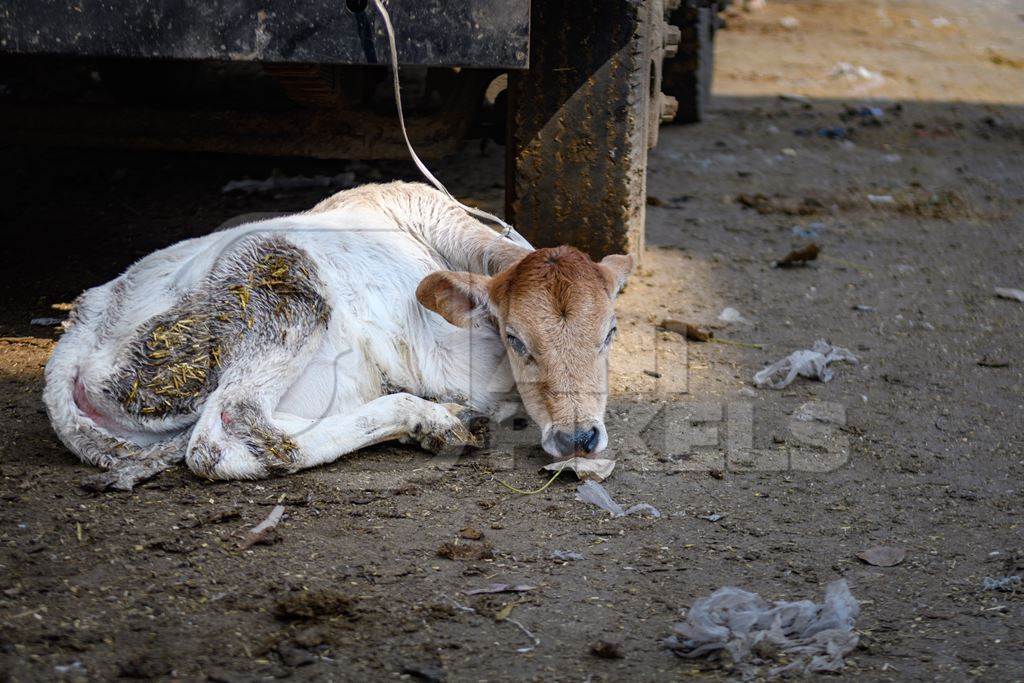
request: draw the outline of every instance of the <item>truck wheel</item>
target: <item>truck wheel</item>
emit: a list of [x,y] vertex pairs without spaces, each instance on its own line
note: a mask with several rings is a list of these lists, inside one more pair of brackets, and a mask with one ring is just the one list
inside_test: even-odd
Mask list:
[[664,61],[662,78],[664,92],[678,99],[678,110],[674,120],[677,123],[696,123],[703,119],[706,106],[710,98],[713,73],[715,23],[717,19],[717,6],[694,6],[692,0],[685,0],[683,6],[670,13],[669,22],[680,29],[678,53]]
[[560,0],[532,0],[530,68],[510,74],[508,92],[506,217],[537,247],[571,244],[597,258],[608,254],[630,252],[639,256],[643,245],[647,150],[652,118],[652,99],[660,106],[660,69],[651,68],[655,59],[661,62],[662,0],[594,0],[583,2]]

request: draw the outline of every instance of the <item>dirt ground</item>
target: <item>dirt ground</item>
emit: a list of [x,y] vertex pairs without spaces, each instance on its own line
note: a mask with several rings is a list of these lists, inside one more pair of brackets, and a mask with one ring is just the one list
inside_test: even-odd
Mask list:
[[[684,608],[723,585],[739,586],[771,599],[819,599],[828,581],[845,577],[861,606],[858,645],[841,676],[874,680],[1024,679],[1024,591],[983,590],[983,580],[1024,574],[1021,509],[1024,468],[1024,304],[994,297],[994,287],[1024,288],[1024,15],[1016,2],[881,1],[769,2],[760,13],[735,12],[719,39],[718,95],[707,123],[663,130],[649,168],[648,251],[619,306],[622,329],[607,425],[620,466],[606,486],[618,502],[651,502],[663,516],[613,518],[574,499],[576,483],[560,479],[541,495],[517,495],[495,480],[532,488],[543,483],[539,448],[517,447],[512,458],[492,451],[440,464],[406,447],[381,447],[315,471],[259,482],[207,483],[179,470],[126,493],[87,493],[77,485],[89,473],[53,438],[40,401],[42,369],[55,340],[51,329],[28,324],[157,247],[210,230],[238,213],[303,210],[322,197],[319,191],[250,196],[220,193],[231,178],[355,171],[360,181],[415,175],[406,163],[359,165],[291,160],[5,148],[0,213],[6,246],[0,285],[0,676],[12,680],[141,678],[228,681],[272,679],[603,680],[725,679],[731,674],[715,662],[680,660],[662,645]],[[753,372],[822,337],[855,352],[860,364],[839,364],[832,383],[799,381],[782,391],[752,389]],[[502,195],[502,150],[468,145],[464,156],[434,166],[457,195],[496,207]],[[712,326],[727,343],[681,344],[652,330],[666,316]],[[275,543],[238,550],[238,540],[279,502],[287,509]],[[903,548],[907,559],[891,568],[868,566],[856,554],[876,544]],[[773,269],[770,261],[813,240],[822,256],[805,268]],[[526,593],[470,596],[465,591],[497,582],[535,586]],[[590,653],[599,639],[616,643],[623,657],[609,660]],[[808,402],[832,415],[807,424],[796,418]],[[725,306],[739,309],[747,323],[718,323]],[[553,560],[554,550],[582,553],[581,561]]]

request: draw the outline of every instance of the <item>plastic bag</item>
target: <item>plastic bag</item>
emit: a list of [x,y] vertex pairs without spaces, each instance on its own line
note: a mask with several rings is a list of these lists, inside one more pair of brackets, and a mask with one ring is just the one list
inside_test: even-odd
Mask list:
[[627,509],[623,509],[618,503],[613,500],[605,488],[594,480],[588,480],[578,487],[576,497],[579,501],[595,505],[607,511],[614,517],[620,517],[629,515],[646,513],[656,518],[660,518],[661,514],[659,510],[650,504],[642,503],[634,505]]
[[828,367],[830,363],[839,361],[858,362],[857,358],[852,352],[845,348],[833,346],[823,339],[814,342],[811,350],[796,351],[785,358],[766,367],[754,375],[753,382],[759,388],[781,389],[791,384],[798,375],[804,377],[827,382],[833,378],[834,374],[832,369]]
[[685,622],[676,624],[673,635],[666,640],[667,645],[680,657],[722,656],[744,675],[752,675],[755,668],[784,658],[788,663],[770,668],[762,673],[770,678],[789,672],[802,673],[840,671],[845,664],[843,658],[857,646],[858,638],[852,627],[860,609],[844,579],[827,584],[823,605],[806,600],[794,602],[780,601],[770,605],[756,594],[732,587],[723,587],[710,596],[697,600],[689,611]]

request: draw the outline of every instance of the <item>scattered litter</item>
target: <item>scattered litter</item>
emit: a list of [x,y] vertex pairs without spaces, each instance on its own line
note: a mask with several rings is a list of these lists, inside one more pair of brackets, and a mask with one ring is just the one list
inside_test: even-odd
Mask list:
[[838,404],[827,402],[810,401],[801,405],[792,413],[792,419],[801,422],[818,422],[828,424],[842,425],[845,424],[845,410]]
[[845,78],[848,80],[863,80],[868,81],[885,80],[881,75],[861,65],[854,65],[847,62],[838,62],[833,68],[829,75],[833,78]]
[[873,205],[891,205],[896,203],[894,197],[891,195],[878,195],[868,194],[867,197],[869,203]]
[[243,192],[247,194],[318,188],[341,188],[354,186],[355,181],[355,172],[344,172],[333,176],[315,176],[311,177],[301,176],[290,177],[282,176],[272,176],[264,180],[231,180],[222,187],[222,193]]
[[636,504],[625,510],[616,502],[612,498],[605,488],[597,482],[591,480],[585,482],[577,488],[576,499],[582,502],[593,504],[607,511],[614,517],[620,517],[635,514],[648,514],[656,518],[660,518],[661,514],[659,510],[650,504],[644,503]]
[[867,305],[859,304],[851,306],[852,310],[863,312],[877,312],[877,307]]
[[790,16],[785,16],[780,19],[779,23],[783,28],[790,29],[795,29],[800,25],[800,21],[796,17]]
[[1022,584],[1022,577],[1019,575],[1015,575],[998,578],[984,577],[982,582],[981,591],[990,591],[1015,592]]
[[811,350],[802,350],[794,352],[785,358],[766,367],[754,375],[753,382],[759,388],[781,389],[787,387],[799,376],[824,382],[831,381],[834,373],[828,366],[831,362],[844,361],[858,363],[857,357],[847,349],[831,345],[824,338],[815,342]]
[[850,132],[847,128],[840,126],[836,126],[832,127],[824,127],[817,130],[817,136],[831,139],[844,140],[848,137]]
[[872,122],[879,122],[885,118],[885,111],[878,107],[863,107],[856,111],[856,115],[863,119]]
[[738,390],[739,394],[744,396],[753,398],[757,396],[757,392],[753,389],[749,387],[743,387]]
[[644,369],[643,372],[646,375],[657,379],[662,377],[661,373],[648,369]]
[[793,157],[797,156],[797,151],[793,148],[787,147],[780,149],[781,153],[785,156]]
[[515,585],[500,583],[495,583],[483,588],[465,591],[465,595],[493,594],[504,593],[513,593],[530,591],[536,587],[530,585],[520,584]]
[[39,318],[32,318],[30,322],[30,326],[47,327],[54,327],[62,324],[63,320],[64,319],[48,317],[43,317]]
[[727,323],[738,323],[736,322],[744,323],[749,321],[736,309],[731,307],[725,307],[718,316],[718,320]]
[[598,640],[591,645],[590,652],[594,656],[605,659],[622,659],[624,656],[622,652],[620,643],[603,640]]
[[799,249],[791,251],[781,259],[772,263],[772,268],[789,268],[797,266],[804,266],[810,261],[817,259],[820,249],[816,243],[810,243]]
[[625,515],[623,508],[613,500],[604,487],[597,483],[588,481],[581,485],[577,490],[576,499],[582,502],[589,503],[600,507],[608,512],[614,517],[620,517]]
[[456,610],[468,613],[476,613],[476,610],[474,608],[463,605],[449,596],[443,594],[442,599],[448,601]]
[[659,510],[651,504],[645,503],[638,503],[625,510],[625,515],[642,514],[646,514],[655,518],[660,518],[661,514]]
[[[771,606],[758,595],[732,587],[721,588],[710,596],[697,600],[687,614],[686,621],[675,625],[673,634],[665,643],[680,657],[693,658],[710,655],[735,668],[747,679],[759,674],[771,678],[786,674],[803,674],[841,671],[845,664],[843,657],[853,651],[859,640],[852,627],[860,609],[844,579],[828,584],[822,605],[806,600],[794,602],[778,601]],[[762,673],[754,671],[760,665],[783,662]]]
[[82,662],[78,660],[74,660],[70,664],[64,665],[54,665],[54,671],[59,675],[66,675],[70,673],[85,674],[86,670]]
[[714,333],[703,329],[693,324],[673,319],[665,319],[660,322],[660,327],[672,332],[679,334],[691,341],[706,342],[714,337]]
[[277,539],[276,528],[282,519],[286,508],[282,505],[276,505],[262,522],[250,530],[245,538],[238,545],[239,549],[244,550],[256,545],[265,545],[274,543]]
[[557,550],[553,550],[550,556],[551,559],[562,561],[581,561],[586,559],[584,554],[571,551]]
[[893,164],[898,163],[903,160],[902,159],[901,155],[893,153],[889,154],[883,155],[883,160],[887,163]]
[[700,519],[706,520],[710,522],[716,522],[722,519],[724,515],[716,513],[711,514],[699,516]]
[[540,639],[519,622],[514,619],[506,617],[506,618],[502,620],[513,624],[529,638],[533,641],[533,645],[531,646],[517,648],[516,652],[521,654],[530,652],[537,648],[541,643]]
[[1009,288],[995,288],[995,293],[997,297],[1016,301],[1024,303],[1024,290]]
[[943,16],[938,16],[931,19],[932,26],[938,28],[944,28],[951,25],[951,21]]
[[549,463],[542,468],[547,471],[558,472],[565,470],[572,471],[582,481],[590,480],[603,481],[610,477],[616,465],[616,461],[611,459],[591,458],[574,457],[569,459]]
[[827,230],[827,226],[825,223],[817,222],[812,222],[805,227],[797,226],[792,227],[792,234],[797,237],[810,238],[818,237],[819,235]]
[[863,551],[857,554],[857,557],[864,562],[873,566],[886,567],[895,566],[903,562],[906,557],[906,550],[900,547],[888,546],[876,546]]

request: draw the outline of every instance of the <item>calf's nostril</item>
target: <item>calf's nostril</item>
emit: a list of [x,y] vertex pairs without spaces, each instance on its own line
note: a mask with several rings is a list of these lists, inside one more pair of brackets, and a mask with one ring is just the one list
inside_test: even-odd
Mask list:
[[597,427],[593,427],[585,430],[577,430],[574,435],[573,442],[576,449],[581,450],[587,453],[592,453],[597,447],[599,439],[599,433]]
[[554,438],[555,445],[559,453],[563,455],[570,455],[574,452],[575,448],[573,435],[567,432],[561,431],[555,431]]

